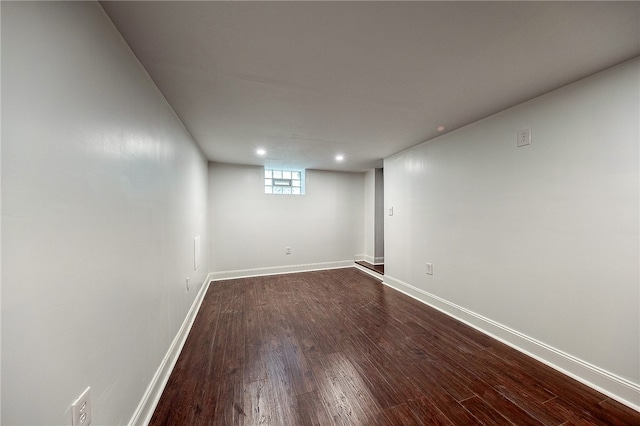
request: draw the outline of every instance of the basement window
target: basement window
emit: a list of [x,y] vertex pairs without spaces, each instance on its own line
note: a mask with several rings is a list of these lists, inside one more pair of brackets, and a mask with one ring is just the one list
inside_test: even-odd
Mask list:
[[283,170],[267,169],[265,168],[264,184],[265,194],[294,195],[305,195],[304,176],[304,170]]

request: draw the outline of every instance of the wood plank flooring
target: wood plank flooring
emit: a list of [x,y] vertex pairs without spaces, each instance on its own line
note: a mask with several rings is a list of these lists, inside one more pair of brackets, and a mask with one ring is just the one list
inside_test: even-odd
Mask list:
[[577,425],[640,425],[640,414],[437,311],[383,285],[378,280],[354,268],[222,281],[211,284],[189,336],[152,418],[151,425]]
[[368,269],[378,273],[379,274],[384,275],[384,264],[381,264],[375,265],[365,261],[355,261],[355,263]]

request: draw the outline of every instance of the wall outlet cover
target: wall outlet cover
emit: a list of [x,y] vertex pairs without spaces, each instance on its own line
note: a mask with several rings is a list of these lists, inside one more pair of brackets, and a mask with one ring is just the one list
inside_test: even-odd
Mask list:
[[433,267],[432,263],[426,263],[426,274],[431,275],[433,275]]
[[521,129],[518,131],[517,138],[517,146],[520,147],[528,145],[532,144],[531,143],[531,131],[530,127],[525,129]]
[[91,408],[90,387],[87,387],[83,393],[72,403],[72,426],[89,426],[92,421]]

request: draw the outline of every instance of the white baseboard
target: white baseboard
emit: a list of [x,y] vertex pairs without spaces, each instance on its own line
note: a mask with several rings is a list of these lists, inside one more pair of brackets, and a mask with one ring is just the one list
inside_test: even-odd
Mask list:
[[353,264],[353,266],[357,269],[366,273],[370,275],[378,280],[381,280],[382,278],[381,274],[375,272],[370,269],[367,268],[358,264]]
[[169,349],[152,379],[142,399],[128,424],[131,426],[144,426],[148,425],[158,403],[163,391],[180,354],[207,291],[212,280],[212,274],[209,273],[202,285]]
[[368,263],[373,264],[374,264],[374,257],[369,255],[365,255],[363,260]]
[[355,261],[365,261],[366,259],[366,255],[364,254],[356,254],[354,258]]
[[474,312],[385,274],[383,283],[464,323],[559,371],[630,407],[635,410],[640,411],[640,384],[632,382],[537,340]]
[[367,255],[357,255],[355,259],[357,261],[364,261],[373,265],[380,265],[384,264],[384,257],[375,257]]
[[273,275],[313,271],[317,270],[336,269],[354,266],[354,260],[346,260],[342,261],[338,261],[307,264],[292,265],[238,270],[215,272],[211,273],[212,278],[214,281],[259,276]]

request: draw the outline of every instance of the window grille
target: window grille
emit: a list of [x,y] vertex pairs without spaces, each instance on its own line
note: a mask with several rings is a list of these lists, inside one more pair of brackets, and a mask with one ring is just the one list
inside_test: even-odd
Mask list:
[[304,171],[296,170],[281,170],[265,169],[264,183],[265,187],[265,194],[300,195],[304,195]]

